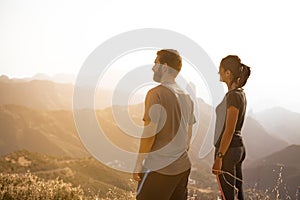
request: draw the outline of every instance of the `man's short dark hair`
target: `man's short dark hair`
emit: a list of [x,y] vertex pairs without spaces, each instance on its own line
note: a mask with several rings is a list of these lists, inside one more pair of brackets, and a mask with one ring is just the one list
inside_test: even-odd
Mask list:
[[158,50],[157,54],[159,57],[159,61],[161,64],[165,64],[165,63],[170,67],[171,67],[179,72],[181,70],[182,64],[182,59],[178,52],[179,51],[177,51],[173,49],[163,49],[159,51]]

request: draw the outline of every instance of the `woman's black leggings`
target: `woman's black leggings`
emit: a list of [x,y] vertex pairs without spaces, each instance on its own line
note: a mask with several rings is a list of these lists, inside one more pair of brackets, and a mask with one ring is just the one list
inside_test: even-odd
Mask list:
[[[245,150],[244,146],[240,147],[233,147],[229,148],[224,156],[222,164],[222,171],[227,172],[231,174],[239,179],[243,180],[242,171],[242,162],[244,161],[245,157]],[[238,199],[240,200],[244,200],[242,182],[233,177],[228,174],[224,173],[223,173],[218,176],[219,180],[219,183],[223,194],[222,197],[224,200],[223,195],[224,195],[226,200],[234,200],[235,192],[234,185],[238,190]],[[215,152],[218,152],[217,148]]]

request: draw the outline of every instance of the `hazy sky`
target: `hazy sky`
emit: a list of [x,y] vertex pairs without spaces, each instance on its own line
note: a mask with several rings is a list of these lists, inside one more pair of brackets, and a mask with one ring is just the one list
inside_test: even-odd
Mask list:
[[76,75],[87,56],[100,44],[115,35],[138,28],[160,28],[172,30],[183,34],[198,43],[208,54],[217,67],[222,58],[229,54],[236,54],[240,56],[242,62],[252,67],[252,74],[245,89],[248,97],[249,107],[255,111],[276,106],[281,106],[293,111],[300,112],[300,91],[299,64],[300,30],[299,22],[300,16],[298,1],[202,1],[196,0],[192,1],[172,0],[167,1],[115,0],[81,1],[54,0],[50,1],[38,0],[34,1],[18,0],[0,0],[0,74],[5,74],[11,77],[25,77],[32,76],[37,73],[44,73],[52,75],[58,73],[68,73]]

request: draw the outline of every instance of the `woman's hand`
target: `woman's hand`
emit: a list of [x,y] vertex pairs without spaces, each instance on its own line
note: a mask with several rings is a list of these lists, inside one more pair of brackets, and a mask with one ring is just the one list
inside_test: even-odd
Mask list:
[[140,173],[133,173],[133,179],[138,182],[142,180],[141,179]]
[[218,175],[222,173],[221,171],[222,167],[222,159],[220,158],[216,158],[212,167],[212,173],[216,175]]

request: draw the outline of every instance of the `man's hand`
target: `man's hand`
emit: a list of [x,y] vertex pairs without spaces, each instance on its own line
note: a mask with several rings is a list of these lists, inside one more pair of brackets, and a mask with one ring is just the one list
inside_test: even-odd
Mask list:
[[142,180],[141,179],[140,173],[133,173],[133,179],[138,182]]

